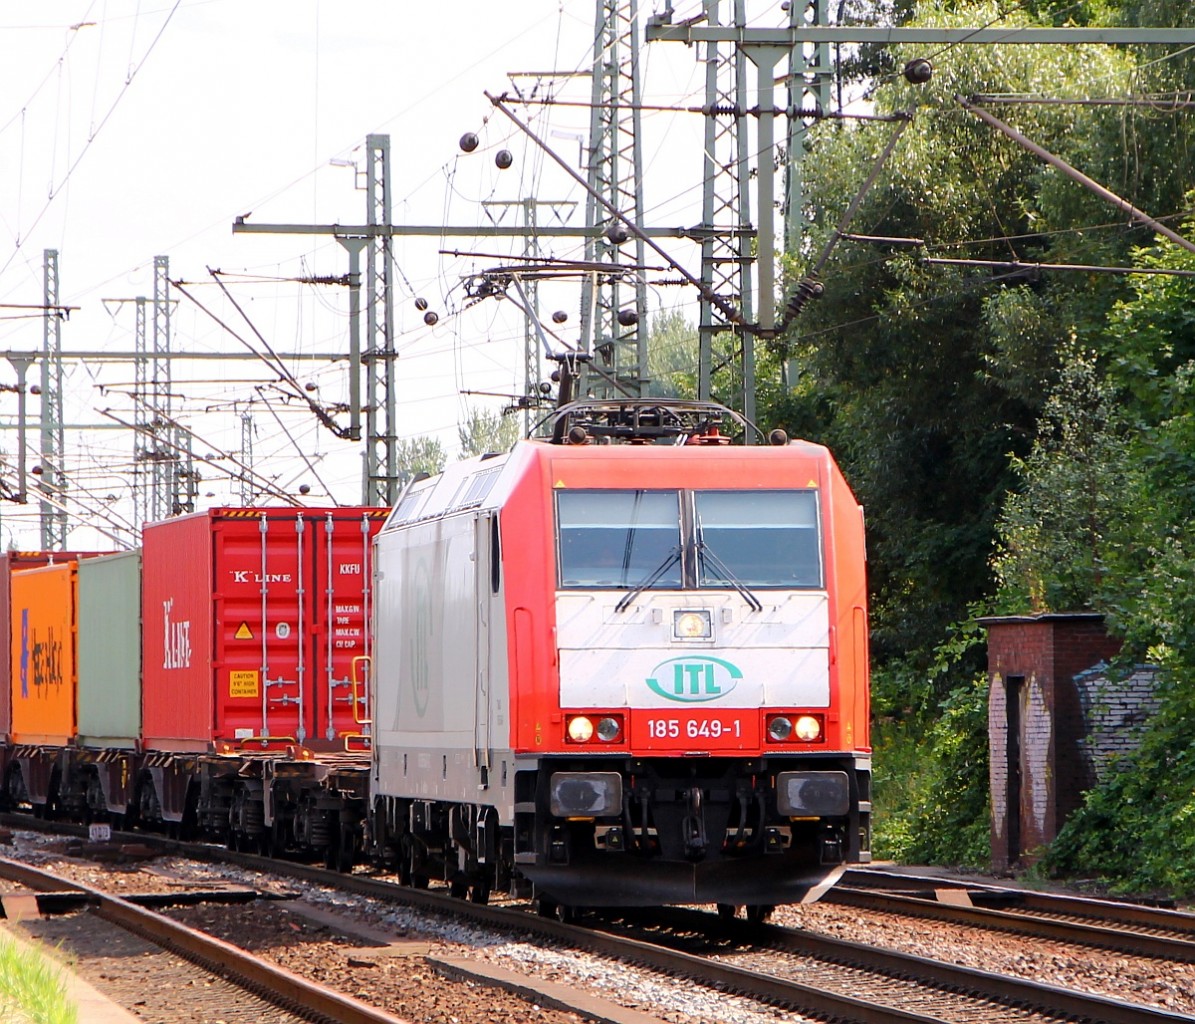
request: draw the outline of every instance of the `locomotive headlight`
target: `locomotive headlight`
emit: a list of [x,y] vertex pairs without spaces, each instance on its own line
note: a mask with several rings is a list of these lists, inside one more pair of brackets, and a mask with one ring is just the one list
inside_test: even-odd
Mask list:
[[621,721],[617,717],[608,716],[600,719],[597,725],[596,732],[599,740],[609,743],[619,739],[622,731]]
[[551,775],[549,789],[551,815],[559,817],[608,817],[620,814],[622,810],[622,783],[620,775],[615,772],[556,772]]
[[796,720],[795,732],[798,739],[807,742],[817,741],[821,734],[821,723],[815,716],[803,715]]
[[673,638],[685,640],[694,639],[712,639],[713,635],[711,611],[707,609],[689,610],[678,610],[673,611]]
[[850,808],[850,783],[846,772],[838,771],[791,771],[778,773],[776,780],[777,807],[780,813],[787,816],[814,817],[847,815]]
[[786,716],[774,716],[768,721],[767,732],[770,739],[777,742],[783,742],[791,737],[793,729],[792,720]]
[[594,727],[591,719],[585,716],[575,716],[568,719],[567,726],[567,735],[570,741],[577,743],[586,743],[591,739],[594,733]]

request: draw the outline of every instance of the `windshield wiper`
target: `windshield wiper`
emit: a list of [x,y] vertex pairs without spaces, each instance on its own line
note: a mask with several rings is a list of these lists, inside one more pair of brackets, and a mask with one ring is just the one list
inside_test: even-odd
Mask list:
[[696,533],[696,547],[699,559],[705,558],[724,578],[744,599],[752,610],[756,612],[762,612],[763,606],[753,593],[748,589],[709,547],[705,544],[702,526],[698,518]]
[[670,567],[680,559],[681,551],[680,546],[675,546],[669,552],[661,564],[623,597],[616,605],[614,611],[619,613],[625,610],[643,591],[657,582]]

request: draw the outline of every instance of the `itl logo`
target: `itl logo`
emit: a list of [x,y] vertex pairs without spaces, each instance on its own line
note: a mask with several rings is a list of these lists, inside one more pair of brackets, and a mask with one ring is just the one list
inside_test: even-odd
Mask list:
[[164,615],[164,650],[163,669],[189,668],[191,663],[190,620],[172,621],[171,616],[174,598],[163,601]]
[[743,677],[741,670],[731,663],[720,659],[704,657],[684,657],[665,661],[656,666],[646,681],[649,688],[658,695],[670,701],[689,703],[699,703],[712,701],[731,693]]

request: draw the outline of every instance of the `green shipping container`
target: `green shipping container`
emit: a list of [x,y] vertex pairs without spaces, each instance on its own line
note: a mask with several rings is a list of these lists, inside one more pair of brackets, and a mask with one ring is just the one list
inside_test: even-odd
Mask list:
[[79,744],[92,748],[133,748],[140,733],[141,711],[140,602],[141,556],[139,550],[80,560],[78,575],[78,618],[77,649],[78,671],[77,713]]

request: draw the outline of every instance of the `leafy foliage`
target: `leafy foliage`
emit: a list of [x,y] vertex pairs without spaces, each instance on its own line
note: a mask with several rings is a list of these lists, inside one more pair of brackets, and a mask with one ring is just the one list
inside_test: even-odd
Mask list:
[[[1078,281],[926,264],[918,257],[842,243],[824,274],[825,292],[781,342],[776,354],[798,366],[797,386],[787,393],[765,395],[765,421],[809,425],[798,430],[832,446],[868,513],[874,651],[881,663],[902,657],[923,670],[949,623],[963,618],[967,604],[991,592],[990,548],[1000,503],[1015,482],[1007,456],[1028,456],[1041,408],[1056,378],[1060,345],[1093,332],[1118,294],[1116,279],[1104,279],[1097,291]],[[1091,261],[1126,252],[1132,233],[1078,235],[1069,229],[1108,221],[1108,212],[1093,198],[961,108],[954,96],[1002,92],[1096,95],[1123,90],[1129,65],[1106,47],[985,46],[955,49],[925,88],[883,79],[874,92],[878,111],[917,110],[916,118],[860,207],[851,230],[877,235],[923,239],[949,253],[985,259]],[[821,128],[806,168],[816,234],[808,248],[814,252],[850,202],[891,128]],[[1045,106],[1016,108],[1016,127],[1099,176],[1115,158],[1113,116],[1091,108]],[[915,23],[971,27],[1000,17],[995,4],[919,4]],[[1026,14],[1012,14],[1001,24],[1029,24]],[[898,64],[919,54],[895,49]]]
[[658,312],[651,324],[648,348],[648,375],[650,379],[647,393],[653,397],[691,398],[697,395],[698,349],[698,335],[696,327],[690,325],[680,310]]
[[[821,276],[825,291],[761,359],[761,421],[831,445],[868,514],[875,676],[877,849],[889,855],[956,861],[986,857],[986,718],[971,632],[978,601],[995,611],[1098,609],[1132,652],[1163,667],[1167,703],[1137,756],[1069,824],[1050,863],[1074,872],[1086,866],[1134,884],[1195,892],[1195,850],[1186,839],[1195,797],[1195,762],[1183,724],[1195,718],[1195,468],[1195,286],[1187,277],[1127,277],[929,264],[921,255],[1195,271],[1195,256],[1154,236],[963,109],[955,98],[982,96],[978,104],[1155,217],[1170,218],[1193,205],[1195,120],[1165,108],[1000,103],[1004,93],[1080,99],[1183,92],[1195,88],[1195,56],[1157,47],[956,46],[933,55],[934,79],[918,90],[898,74],[913,49],[859,50],[847,72],[868,82],[877,113],[914,109],[916,118],[853,218],[854,233],[925,240],[922,248],[877,248],[841,241]],[[859,23],[1195,26],[1195,6],[1178,0],[1029,0],[1015,6],[965,0],[846,0],[841,16]],[[822,247],[884,146],[891,128],[822,123],[803,171],[812,235],[787,259],[794,279]]]
[[404,485],[413,477],[419,474],[435,475],[443,470],[447,460],[446,454],[439,440],[428,436],[419,436],[399,440],[396,446],[396,457],[399,469],[399,478]]
[[[1186,840],[1195,803],[1195,757],[1190,750],[1190,723],[1195,714],[1195,596],[1189,582],[1195,575],[1195,355],[1188,311],[1194,289],[1189,278],[1157,276],[1139,278],[1133,298],[1117,304],[1107,320],[1101,374],[1093,360],[1079,360],[1062,379],[1077,386],[1059,389],[1049,407],[1057,413],[1030,458],[1016,466],[1024,487],[1007,504],[1001,526],[1002,552],[996,561],[1002,584],[1001,600],[1015,604],[1029,590],[1043,608],[1090,607],[1102,612],[1133,654],[1159,665],[1165,680],[1163,709],[1146,730],[1141,748],[1090,794],[1084,807],[1071,817],[1047,858],[1053,870],[1102,876],[1117,888],[1195,893],[1195,845]],[[1167,246],[1134,255],[1141,267],[1195,270],[1195,258],[1187,251]]]
[[970,682],[954,689],[936,710],[937,717],[882,718],[875,727],[875,854],[880,857],[907,862],[975,866],[987,863],[989,856],[989,817],[987,735],[987,676],[977,674]]
[[458,434],[461,450],[464,457],[477,456],[488,453],[501,453],[509,451],[519,437],[519,424],[514,417],[500,414],[490,410],[471,408],[465,422],[458,425]]

